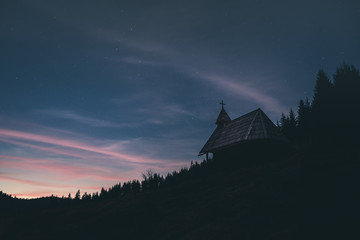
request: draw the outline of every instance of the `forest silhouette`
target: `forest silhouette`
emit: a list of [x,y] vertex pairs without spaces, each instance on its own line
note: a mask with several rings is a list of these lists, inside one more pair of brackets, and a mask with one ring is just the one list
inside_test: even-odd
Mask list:
[[143,179],[120,183],[96,193],[77,192],[74,197],[70,195],[61,197],[54,196],[28,200],[16,198],[0,191],[0,239],[209,239],[295,239],[354,238],[359,237],[358,231],[360,211],[360,191],[358,185],[360,181],[360,156],[359,152],[360,116],[358,109],[360,101],[360,71],[354,66],[344,63],[338,67],[331,80],[323,70],[319,70],[316,77],[313,99],[300,100],[297,111],[290,109],[289,114],[283,114],[277,124],[278,128],[286,135],[290,142],[289,146],[275,154],[245,155],[236,159],[216,158],[199,162],[191,162],[190,166],[163,176],[150,170],[143,174]]

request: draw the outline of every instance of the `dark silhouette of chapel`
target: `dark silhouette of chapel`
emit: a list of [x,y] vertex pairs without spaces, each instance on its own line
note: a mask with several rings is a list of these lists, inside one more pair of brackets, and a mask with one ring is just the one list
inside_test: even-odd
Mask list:
[[273,156],[273,153],[277,153],[286,146],[288,141],[276,126],[266,115],[263,111],[259,108],[242,116],[232,120],[224,109],[225,104],[221,101],[222,108],[216,121],[216,128],[201,150],[198,156],[206,154],[206,159],[209,159],[209,154],[213,154],[213,159],[220,158],[248,158],[252,156]]

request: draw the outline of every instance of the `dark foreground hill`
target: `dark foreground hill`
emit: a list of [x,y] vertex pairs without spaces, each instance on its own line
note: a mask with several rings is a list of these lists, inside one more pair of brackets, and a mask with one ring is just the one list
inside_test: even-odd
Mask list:
[[182,176],[180,181],[171,185],[158,188],[157,190],[89,201],[66,201],[55,198],[51,200],[5,200],[1,201],[0,239],[329,239],[354,239],[359,237],[360,211],[360,164],[353,154],[340,152],[329,154],[295,150],[292,155],[275,160],[263,159],[246,159],[257,163],[244,166],[238,163],[244,159],[222,159],[192,170]]

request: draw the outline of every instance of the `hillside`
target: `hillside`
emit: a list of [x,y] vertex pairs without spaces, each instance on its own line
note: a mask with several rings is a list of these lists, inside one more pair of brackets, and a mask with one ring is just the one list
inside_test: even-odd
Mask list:
[[[99,239],[107,238],[122,239],[281,239],[326,238],[330,237],[347,238],[357,233],[360,193],[358,186],[360,178],[358,171],[360,167],[358,162],[351,158],[348,159],[340,154],[318,154],[308,151],[294,151],[292,155],[266,162],[266,159],[261,159],[263,163],[243,167],[239,164],[234,166],[230,164],[230,160],[220,159],[192,170],[181,176],[181,180],[170,186],[160,187],[156,190],[143,193],[131,194],[93,201],[65,202],[55,199],[51,201],[39,200],[15,200],[2,203],[0,239]],[[255,162],[260,159],[251,159]],[[241,162],[242,158],[235,161]]]

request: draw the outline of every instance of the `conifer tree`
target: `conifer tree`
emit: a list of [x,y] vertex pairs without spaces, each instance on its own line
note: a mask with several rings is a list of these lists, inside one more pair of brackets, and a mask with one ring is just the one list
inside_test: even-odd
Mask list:
[[309,100],[307,96],[305,99],[305,108],[307,116],[311,117],[309,116],[311,112],[311,105]]
[[102,187],[101,191],[100,192],[100,197],[104,198],[107,194],[108,192]]
[[297,124],[296,117],[294,112],[292,108],[291,107],[289,114],[289,126],[291,130],[292,128],[292,130],[296,128]]
[[298,125],[299,127],[303,127],[303,125],[305,121],[305,115],[304,117],[305,113],[305,104],[303,100],[302,99],[299,101],[298,112],[298,116],[297,121],[298,119]]
[[140,192],[141,188],[140,182],[137,180],[133,180],[131,184],[131,188],[132,192],[136,193]]
[[78,200],[80,200],[80,195],[81,197],[80,192],[80,191],[79,189],[76,193],[75,198],[73,199]]
[[99,198],[99,196],[98,192],[94,192],[92,195],[92,200],[95,200]]
[[289,127],[289,119],[284,115],[286,114],[282,113],[281,116],[280,122],[281,130],[283,133],[287,132],[287,131]]
[[333,77],[334,77],[334,83],[336,100],[336,107],[335,105],[336,111],[340,114],[345,114],[353,109],[358,107],[358,103],[360,100],[359,94],[360,88],[360,77],[359,70],[355,68],[355,67],[351,65],[344,64],[337,68],[336,72]]
[[337,68],[336,72],[333,77],[334,77],[334,85],[337,90],[337,91],[341,92],[352,93],[358,92],[360,85],[360,76],[359,71],[355,66],[344,63],[344,64]]
[[357,140],[360,133],[360,115],[358,109],[357,111],[360,100],[360,77],[359,70],[353,66],[345,63],[338,67],[334,76],[334,89],[336,100],[334,103],[334,110],[333,114],[335,118],[335,123],[334,128],[336,131],[336,138],[344,139],[343,143],[348,145],[353,146]]
[[301,131],[308,129],[311,121],[311,108],[310,103],[308,98],[306,97],[305,101],[301,99],[299,103],[298,109],[298,113],[297,122],[298,126]]
[[333,86],[325,72],[323,70],[319,70],[317,75],[317,79],[315,84],[314,95],[312,105],[312,109],[315,114],[315,121],[318,120],[322,120],[320,119],[316,119],[318,118],[325,114],[326,115],[331,104],[331,100],[333,92],[333,90],[332,92]]
[[314,94],[312,105],[312,133],[318,149],[321,149],[329,145],[330,138],[326,136],[328,136],[332,129],[334,120],[333,111],[333,103],[334,99],[333,90],[333,85],[330,80],[326,74],[323,70],[319,70],[317,76],[315,85]]

